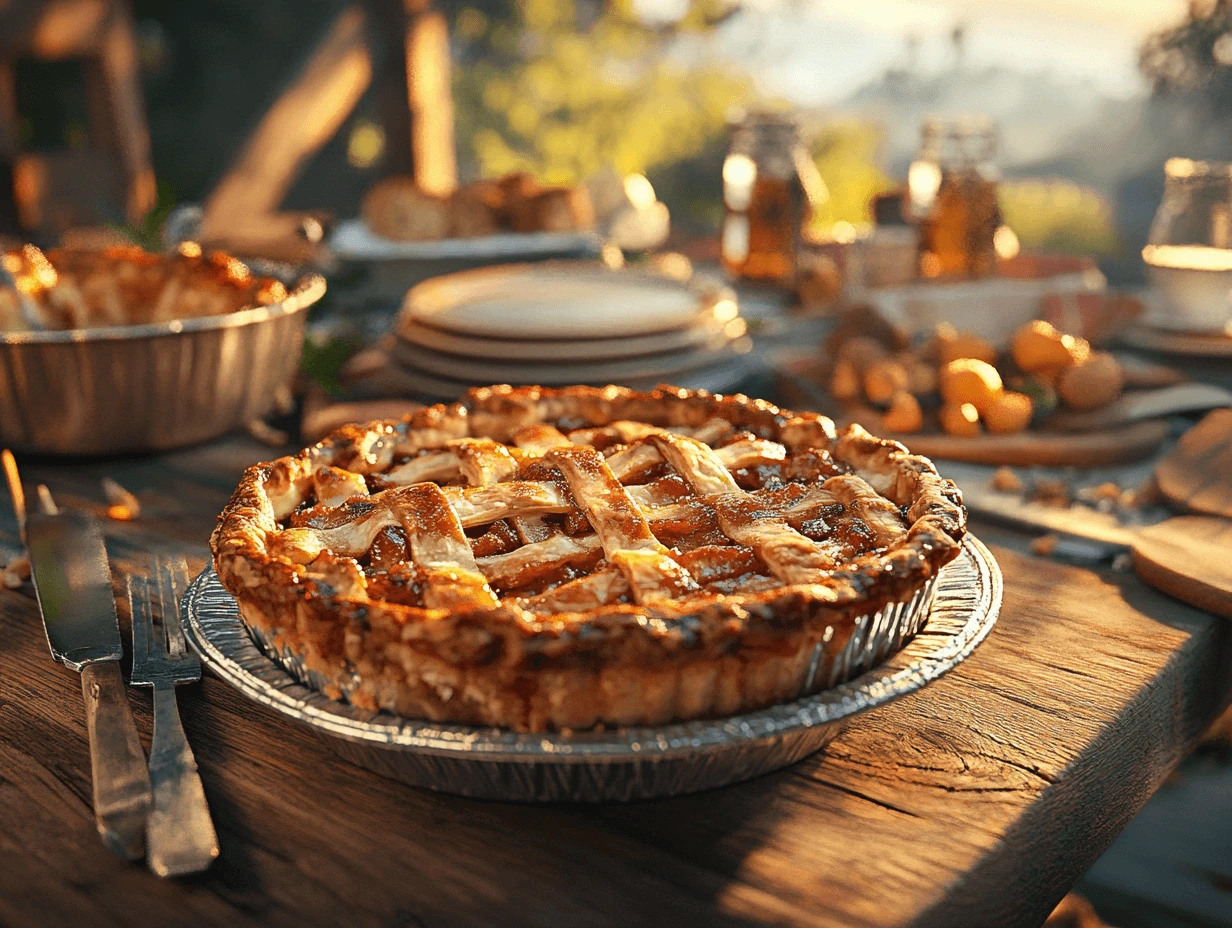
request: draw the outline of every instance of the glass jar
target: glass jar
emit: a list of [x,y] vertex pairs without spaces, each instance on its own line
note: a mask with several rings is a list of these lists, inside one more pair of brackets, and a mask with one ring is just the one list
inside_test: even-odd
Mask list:
[[948,120],[930,117],[922,124],[920,153],[909,169],[908,188],[911,214],[919,226],[918,272],[924,278],[980,277],[992,274],[997,266],[994,239],[1002,220],[997,198],[998,174],[995,165],[996,129],[988,117],[961,117]]
[[821,180],[802,145],[796,121],[787,114],[755,111],[732,125],[729,152],[722,167],[725,217],[720,248],[723,266],[732,277],[775,282],[789,282],[795,275],[802,227],[811,214],[805,186],[816,186]]
[[1164,195],[1151,226],[1148,249],[1157,255],[1160,248],[1194,247],[1224,251],[1232,248],[1232,163],[1197,161],[1185,158],[1170,158],[1165,165],[1165,184]]
[[1179,330],[1227,333],[1232,330],[1232,164],[1171,157],[1166,163],[1164,195],[1152,224],[1147,245],[1142,253],[1156,298],[1151,300],[1148,321],[1160,327]]

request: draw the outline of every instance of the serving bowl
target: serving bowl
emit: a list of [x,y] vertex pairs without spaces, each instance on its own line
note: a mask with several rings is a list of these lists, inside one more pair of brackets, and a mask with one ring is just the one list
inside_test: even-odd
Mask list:
[[930,333],[939,323],[949,323],[959,330],[977,335],[998,347],[1006,346],[1015,331],[1022,325],[1041,316],[1046,298],[1056,295],[1066,302],[1087,294],[1103,294],[1107,281],[1094,265],[1082,261],[1043,256],[1024,255],[1000,263],[997,276],[974,279],[914,281],[903,285],[870,289],[862,296],[887,319],[912,334]]
[[214,438],[272,410],[280,389],[289,385],[299,366],[304,337],[305,311],[325,293],[325,279],[309,274],[298,279],[282,302],[223,315],[130,326],[0,333],[0,444],[21,452],[58,455],[101,455],[169,450]]

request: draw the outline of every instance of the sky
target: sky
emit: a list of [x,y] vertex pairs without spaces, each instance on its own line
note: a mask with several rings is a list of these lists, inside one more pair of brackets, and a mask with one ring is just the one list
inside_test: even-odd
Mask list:
[[[955,23],[966,24],[965,62],[972,65],[998,63],[1025,71],[1050,70],[1061,76],[1091,80],[1103,93],[1122,98],[1134,96],[1145,89],[1136,67],[1136,49],[1144,37],[1182,19],[1187,0],[743,0],[744,11],[726,27],[718,42],[722,52],[750,63],[767,91],[806,105],[833,102],[880,75],[889,64],[907,62],[906,41],[909,34],[918,38],[918,65],[930,71],[954,61],[949,35]],[[674,3],[678,0],[642,0],[646,6]]]

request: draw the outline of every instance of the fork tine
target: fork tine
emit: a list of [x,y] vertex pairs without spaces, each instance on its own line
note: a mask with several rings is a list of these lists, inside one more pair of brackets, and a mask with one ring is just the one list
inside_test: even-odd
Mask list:
[[157,589],[162,620],[162,628],[167,650],[172,659],[178,659],[185,656],[186,644],[178,618],[178,601],[176,585],[175,566],[169,559],[156,555],[155,562],[155,570],[157,578]]
[[152,595],[157,601],[155,637],[160,647],[162,656],[168,656],[170,652],[166,632],[166,624],[163,618],[166,600],[166,595],[163,588],[165,582],[163,560],[161,556],[155,554],[152,558],[152,566],[150,580]]
[[[150,600],[148,589],[144,585],[144,580],[130,575],[125,579],[130,610],[132,641],[132,676],[142,676],[147,672],[149,660],[149,642],[151,629]],[[133,583],[136,578],[142,585],[142,590],[138,591]]]
[[169,626],[179,646],[181,653],[186,654],[194,653],[189,649],[180,615],[180,603],[190,582],[188,567],[186,560],[181,556],[175,556],[170,559],[170,574],[172,578],[172,597],[173,619]]

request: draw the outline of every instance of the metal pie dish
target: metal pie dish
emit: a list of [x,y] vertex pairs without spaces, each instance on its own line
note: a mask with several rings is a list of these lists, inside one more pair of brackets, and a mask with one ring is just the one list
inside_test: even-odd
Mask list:
[[0,444],[22,452],[63,455],[96,455],[169,450],[214,438],[271,411],[281,388],[289,385],[298,368],[303,342],[306,310],[325,293],[325,279],[313,273],[297,279],[282,302],[227,314],[129,326],[0,333]]
[[738,782],[787,766],[823,748],[852,716],[918,690],[965,659],[995,624],[1002,598],[1001,571],[986,546],[968,534],[959,557],[942,569],[935,581],[906,603],[895,604],[856,620],[856,630],[839,654],[817,653],[801,688],[829,684],[826,689],[790,702],[730,717],[649,727],[578,732],[518,733],[503,729],[436,723],[358,708],[320,693],[299,657],[259,644],[211,567],[195,579],[182,601],[182,617],[191,640],[212,672],[251,699],[308,727],[345,759],[380,774],[417,786],[478,798],[534,802],[630,800],[685,794]]

